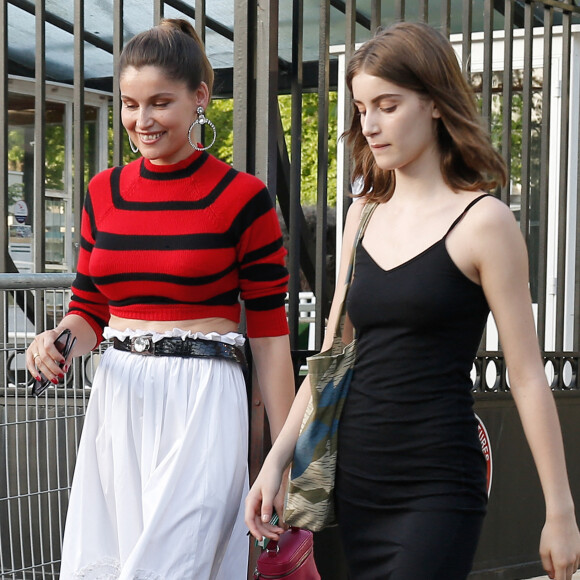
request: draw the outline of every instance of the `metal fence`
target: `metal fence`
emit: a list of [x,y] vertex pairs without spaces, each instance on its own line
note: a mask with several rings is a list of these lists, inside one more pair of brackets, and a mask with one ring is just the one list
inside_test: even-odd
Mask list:
[[0,578],[17,580],[58,577],[62,536],[74,463],[92,378],[99,352],[75,361],[65,379],[38,398],[31,394],[32,378],[25,367],[25,350],[38,331],[51,327],[61,318],[70,296],[71,275],[4,275],[0,276],[0,296],[2,328],[0,350]]
[[[58,578],[62,538],[74,463],[93,376],[106,343],[95,352],[75,361],[65,379],[37,399],[31,393],[32,378],[25,368],[25,350],[37,332],[53,326],[63,315],[69,300],[72,275],[14,275],[0,274],[0,295],[2,331],[0,345],[0,578],[14,580],[48,578]],[[510,453],[505,450],[499,479],[494,485],[516,505],[519,488],[510,471],[510,464],[506,455],[517,455],[520,467],[527,450],[514,416],[510,421],[498,417],[512,409],[502,352],[479,352],[474,364],[472,374],[478,409],[490,430],[492,449],[497,450],[503,431],[509,429]],[[574,413],[580,399],[579,369],[580,353],[570,351],[563,353],[545,353],[545,369],[560,407],[562,424],[569,441],[576,436]],[[484,530],[481,553],[472,577],[483,580],[495,577],[493,572],[485,572],[489,560],[495,566],[506,559],[495,543],[496,530]],[[304,293],[301,297],[300,318],[303,348],[313,348],[313,295]],[[320,569],[336,580],[343,578],[344,570],[336,570],[337,557],[329,558],[323,543],[318,549]],[[496,501],[490,502],[490,521],[508,517],[501,526],[508,527],[510,510]],[[514,566],[514,576],[503,574],[502,578],[516,577],[521,570],[536,570],[526,561],[527,568]],[[528,487],[535,477],[532,464],[527,461]],[[304,351],[294,351],[299,375]],[[251,451],[255,462],[260,460],[262,450],[259,446]],[[535,554],[535,537],[527,540]],[[512,546],[508,555],[517,562]],[[577,471],[575,464],[571,464],[571,475]],[[526,517],[535,512],[526,508]],[[541,505],[541,497],[537,497],[537,505]]]

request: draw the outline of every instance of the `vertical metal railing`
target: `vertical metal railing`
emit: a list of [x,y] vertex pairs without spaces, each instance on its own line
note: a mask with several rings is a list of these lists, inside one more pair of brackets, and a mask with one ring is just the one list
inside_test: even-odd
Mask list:
[[449,36],[451,29],[451,0],[441,0],[441,4],[440,23],[441,31],[447,36]]
[[253,0],[240,0],[234,4],[234,44],[233,67],[233,86],[234,110],[233,127],[235,138],[233,144],[233,163],[235,168],[241,171],[250,171],[253,164],[253,157],[251,145],[252,137],[252,119],[255,119],[255,111],[253,107],[253,87],[251,81],[254,70],[252,55],[252,47],[255,43],[255,11],[250,10],[249,4],[253,4]]
[[329,58],[330,36],[330,4],[325,0],[320,0],[319,56],[318,65],[318,83],[317,87],[318,99],[318,113],[317,194],[316,242],[315,279],[315,294],[318,298],[316,305],[316,349],[320,348],[324,335],[325,321],[328,311],[327,305],[328,293],[328,287],[326,270],[327,242],[327,188],[328,166],[328,121],[329,99]]
[[46,243],[42,234],[45,230],[45,182],[46,170],[45,161],[46,145],[45,141],[46,135],[46,23],[45,0],[38,0],[35,6],[35,60],[34,143],[33,147],[34,153],[33,210],[34,214],[33,223],[33,229],[35,233],[33,248],[33,260],[35,271],[40,272],[44,271],[45,263],[45,253]]
[[[3,192],[8,192],[8,39],[8,0],[0,0],[0,122],[0,234],[0,272],[6,271],[6,251],[8,247],[8,229],[7,225],[8,203],[7,195]],[[0,322],[3,326],[3,321],[0,316]]]
[[483,30],[483,49],[484,57],[483,62],[481,96],[481,114],[488,130],[491,131],[492,91],[492,84],[493,70],[492,66],[493,54],[493,38],[494,10],[491,0],[484,0]]
[[512,121],[513,85],[513,42],[514,38],[513,31],[514,23],[513,4],[512,0],[504,0],[504,51],[502,85],[503,89],[501,102],[502,120],[502,128],[501,153],[508,170],[508,181],[506,185],[502,187],[500,196],[504,203],[509,204],[511,173],[511,156],[512,134],[511,125]]
[[[57,578],[61,551],[61,541],[74,463],[91,382],[95,353],[84,358],[81,364],[74,366],[62,382],[38,398],[31,394],[32,378],[25,368],[25,350],[38,331],[50,327],[61,318],[70,298],[71,275],[9,275],[3,274],[0,278],[0,306],[5,322],[0,332],[0,364],[4,380],[0,386],[0,575],[4,579]],[[36,312],[35,303],[40,299],[43,309],[40,320],[29,320],[30,313]]]
[[546,6],[544,11],[543,76],[542,121],[541,128],[539,199],[538,258],[538,323],[537,328],[539,344],[545,349],[546,336],[547,280],[548,254],[548,218],[549,206],[548,202],[549,190],[550,144],[552,109],[551,103],[552,95],[552,85],[553,73],[551,64],[553,51],[552,33],[553,19],[553,10]]
[[530,196],[531,172],[531,125],[532,103],[532,71],[533,43],[533,13],[534,7],[532,2],[525,5],[524,34],[524,53],[523,86],[522,139],[522,154],[521,195],[520,218],[520,226],[527,243],[529,243],[529,218]]
[[[574,267],[574,288],[573,311],[573,333],[572,350],[577,352],[580,351],[580,235],[577,234],[580,227],[580,147],[577,147],[576,167],[577,167],[576,186],[576,235]],[[577,134],[580,135],[580,111],[577,115]]]
[[462,39],[462,62],[461,60],[463,74],[468,79],[470,79],[471,73],[471,53],[472,31],[472,17],[473,9],[471,1],[463,4],[461,27]]
[[[559,193],[558,202],[557,271],[555,346],[555,351],[562,351],[564,347],[564,327],[565,307],[566,273],[568,233],[568,205],[569,193],[568,189],[569,147],[570,124],[568,114],[563,114],[561,118],[560,131],[560,142],[559,146],[560,154],[558,189]],[[562,15],[562,36],[563,43],[560,97],[562,110],[566,112],[570,111],[571,71],[571,50],[572,46],[571,31],[571,15],[568,11]]]
[[113,142],[113,164],[117,166],[122,164],[124,145],[126,142],[125,132],[122,125],[121,116],[121,107],[118,68],[120,55],[123,45],[123,0],[113,0],[113,66],[112,77],[113,75],[112,92],[113,101],[112,110],[112,120],[114,137]]
[[292,45],[291,80],[292,117],[293,121],[291,129],[291,161],[289,181],[289,218],[288,229],[291,233],[289,240],[288,268],[294,273],[289,282],[289,304],[288,311],[291,347],[294,351],[298,349],[299,319],[298,307],[301,278],[296,273],[300,271],[300,253],[302,233],[302,212],[300,200],[301,187],[302,123],[303,70],[303,48],[304,0],[293,0],[292,23]]
[[[85,100],[84,96],[85,76],[85,53],[84,28],[85,0],[74,0],[74,76],[73,85],[74,89],[73,98],[73,155],[75,168],[85,168],[85,149],[84,145],[85,127]],[[80,247],[81,215],[80,209],[83,205],[85,192],[85,180],[84,171],[73,171],[73,225],[74,229],[73,242],[76,248]]]

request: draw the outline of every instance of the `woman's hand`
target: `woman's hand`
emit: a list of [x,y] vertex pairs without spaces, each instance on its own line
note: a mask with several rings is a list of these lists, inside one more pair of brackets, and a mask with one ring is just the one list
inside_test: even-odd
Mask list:
[[283,472],[266,460],[263,467],[250,490],[245,501],[245,522],[251,533],[259,542],[264,536],[277,541],[284,530],[283,525],[273,525],[269,523],[272,517],[275,505],[280,521],[283,515],[283,507],[286,485],[282,485]]
[[[50,381],[54,384],[58,384],[58,377],[63,378],[68,369],[72,358],[89,353],[97,343],[97,338],[94,331],[88,322],[76,314],[68,314],[55,329],[45,331],[37,335],[30,344],[26,352],[26,363],[29,371],[35,379],[40,379],[40,372]],[[55,342],[59,335],[68,328],[76,341],[66,361],[55,345]]]
[[556,518],[547,518],[542,532],[540,544],[540,554],[543,566],[550,578],[554,580],[571,580],[572,576],[580,568],[580,536],[573,512],[569,515]]
[[290,468],[287,468],[283,473],[281,478],[281,482],[278,493],[275,496],[273,502],[274,508],[279,517],[279,525],[286,529],[289,527],[283,522],[283,518],[285,503],[289,481],[289,474]]
[[58,384],[58,378],[63,378],[68,369],[72,355],[71,353],[66,361],[55,345],[55,341],[64,328],[55,328],[57,329],[48,330],[37,335],[29,346],[26,352],[26,362],[28,370],[36,380],[41,380],[40,373],[54,384]]

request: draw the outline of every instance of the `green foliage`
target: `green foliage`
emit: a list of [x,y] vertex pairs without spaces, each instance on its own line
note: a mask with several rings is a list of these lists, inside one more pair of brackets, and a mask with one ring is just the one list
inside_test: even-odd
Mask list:
[[[302,100],[301,165],[302,184],[301,193],[301,205],[316,205],[318,180],[318,95],[314,93],[305,93]],[[326,189],[329,206],[335,207],[336,203],[337,145],[337,93],[332,91],[329,95],[328,160]],[[279,98],[279,103],[287,147],[290,153],[291,147],[291,96],[282,94]]]
[[24,160],[24,135],[22,131],[18,130],[10,130],[8,134],[8,161],[10,170],[18,171],[22,171]]
[[10,206],[20,200],[24,198],[24,185],[21,183],[14,183],[8,187],[8,205]]
[[[317,200],[318,162],[318,98],[317,94],[308,93],[303,96],[303,105],[301,142],[301,168],[302,182],[301,201],[303,205],[315,205]],[[218,131],[218,135],[213,151],[217,157],[231,164],[233,160],[233,99],[228,99],[214,100],[208,109],[207,115],[214,123]],[[328,175],[326,187],[328,194],[328,204],[333,207],[336,203],[336,145],[337,139],[336,116],[337,95],[334,91],[329,97],[329,154]],[[291,150],[291,97],[287,95],[280,95],[278,101],[289,155]]]
[[[509,172],[511,184],[518,190],[522,183],[523,117],[524,113],[523,92],[524,79],[522,70],[514,70],[513,75],[511,108],[510,115],[511,151]],[[531,154],[530,159],[530,188],[537,188],[539,180],[540,143],[542,116],[542,101],[543,73],[542,69],[534,69],[532,73],[532,90],[529,133]],[[503,79],[501,72],[493,72],[492,86],[500,89],[492,95],[490,129],[493,146],[498,150],[502,150],[504,111]],[[474,73],[472,77],[472,84],[481,90],[482,78],[482,73]],[[476,95],[477,105],[481,107],[481,92],[477,91]]]
[[[65,157],[64,128],[62,124],[47,124],[45,135],[45,166],[46,176],[45,181],[47,189],[64,190],[64,171]],[[17,171],[23,171],[25,151],[24,144],[24,131],[17,129],[9,131],[8,140],[8,161],[10,170]]]
[[[509,170],[512,183],[521,185],[522,161],[521,157],[522,143],[522,119],[523,101],[521,93],[514,93],[512,99],[511,124],[511,148],[512,152]],[[501,95],[493,95],[492,103],[491,130],[491,137],[493,145],[498,151],[502,151],[504,104]]]
[[[114,166],[113,159],[114,140],[115,138],[113,127],[113,108],[109,106],[108,117],[108,167]],[[121,134],[117,138],[123,140],[122,151],[123,151],[122,164],[124,165],[139,157],[139,153],[133,153],[130,148],[127,133],[123,130]]]
[[[217,132],[216,142],[212,148],[212,153],[221,160],[231,165],[233,162],[233,99],[217,99],[212,101],[206,112],[206,116],[213,122],[216,128]],[[208,128],[206,135],[211,134],[211,128]]]
[[60,191],[64,191],[65,144],[64,127],[62,124],[46,125],[46,160],[45,165],[46,177],[45,181],[47,189],[52,189]]

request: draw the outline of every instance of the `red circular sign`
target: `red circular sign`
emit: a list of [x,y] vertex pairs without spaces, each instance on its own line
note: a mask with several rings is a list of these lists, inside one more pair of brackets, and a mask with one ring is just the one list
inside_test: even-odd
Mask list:
[[481,419],[476,415],[475,415],[478,422],[478,435],[481,445],[483,454],[486,461],[487,469],[487,492],[489,497],[491,489],[493,468],[491,444],[488,433]]

